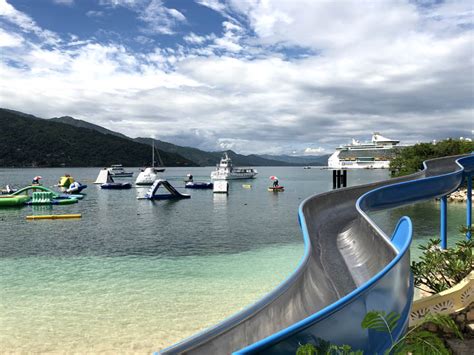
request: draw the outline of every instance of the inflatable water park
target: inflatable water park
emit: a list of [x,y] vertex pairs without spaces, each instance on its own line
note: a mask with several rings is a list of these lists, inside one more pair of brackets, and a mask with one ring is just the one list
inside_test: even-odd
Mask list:
[[131,189],[132,187],[131,183],[127,182],[115,182],[111,174],[109,169],[105,168],[101,170],[100,171],[94,184],[100,184],[101,189],[111,189],[116,190]]
[[[147,192],[144,197],[137,197],[137,199],[159,200],[182,199],[187,199],[192,197],[187,194],[182,194],[171,185],[168,181],[163,179],[159,179],[154,182]],[[161,186],[162,188],[168,192],[159,194],[158,191]]]
[[49,188],[39,185],[31,185],[18,190],[12,194],[0,195],[0,207],[22,206],[27,205],[66,205],[76,203],[83,198],[83,195],[79,195],[61,194]]

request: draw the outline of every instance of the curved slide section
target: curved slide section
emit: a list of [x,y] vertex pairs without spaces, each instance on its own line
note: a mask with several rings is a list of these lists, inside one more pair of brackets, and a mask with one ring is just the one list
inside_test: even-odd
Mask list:
[[299,218],[305,244],[305,253],[295,272],[274,290],[256,303],[219,324],[162,351],[161,354],[289,354],[294,353],[299,345],[320,338],[335,344],[347,344],[370,353],[382,352],[389,345],[389,338],[380,333],[374,334],[360,327],[361,322],[367,312],[373,310],[395,311],[402,316],[394,336],[402,334],[406,326],[413,295],[413,284],[411,279],[409,250],[412,234],[410,218],[402,217],[390,238],[368,216],[366,212],[400,206],[444,195],[457,189],[463,180],[464,173],[474,171],[474,154],[463,157],[446,157],[426,162],[424,170],[411,176],[333,191],[308,198],[300,205]]

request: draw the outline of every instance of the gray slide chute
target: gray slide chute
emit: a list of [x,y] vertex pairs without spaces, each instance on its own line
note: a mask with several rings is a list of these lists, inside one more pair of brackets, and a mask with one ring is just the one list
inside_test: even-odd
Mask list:
[[412,234],[411,222],[406,216],[400,220],[392,236],[387,236],[368,216],[365,212],[400,206],[442,196],[458,188],[462,182],[466,173],[474,171],[474,154],[463,157],[448,157],[425,162],[423,171],[406,177],[333,191],[313,196],[302,202],[299,211],[299,218],[305,244],[305,254],[296,270],[278,287],[254,304],[215,326],[161,351],[162,354],[294,354],[299,344],[312,342],[319,338],[335,344],[350,344],[353,348],[375,353],[383,352],[390,342],[389,336],[379,333],[375,335],[360,327],[361,320],[369,310],[395,311],[402,316],[395,333],[395,338],[401,335],[406,327],[413,294],[413,284],[411,279],[409,250]]

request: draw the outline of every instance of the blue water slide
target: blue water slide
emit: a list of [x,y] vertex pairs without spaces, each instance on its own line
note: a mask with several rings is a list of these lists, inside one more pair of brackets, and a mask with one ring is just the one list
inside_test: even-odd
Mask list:
[[434,159],[424,163],[424,170],[406,177],[333,191],[313,196],[302,202],[298,214],[305,245],[304,255],[295,271],[274,290],[254,304],[215,326],[161,351],[162,354],[294,354],[299,345],[324,339],[334,344],[347,344],[370,353],[381,353],[392,343],[388,335],[362,329],[360,325],[366,313],[372,310],[393,311],[401,315],[400,322],[394,333],[395,340],[405,331],[413,296],[413,284],[410,269],[409,249],[412,236],[412,226],[409,217],[401,218],[391,236],[387,236],[366,213],[396,207],[442,196],[457,189],[465,176],[474,172],[474,155]]

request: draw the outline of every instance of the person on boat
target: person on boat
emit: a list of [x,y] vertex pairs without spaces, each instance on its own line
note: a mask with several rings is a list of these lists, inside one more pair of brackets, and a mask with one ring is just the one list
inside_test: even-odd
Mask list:
[[193,175],[192,174],[188,174],[188,180],[189,182],[193,182]]
[[273,183],[273,187],[275,188],[279,186],[279,183],[278,179],[275,179]]

